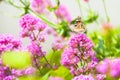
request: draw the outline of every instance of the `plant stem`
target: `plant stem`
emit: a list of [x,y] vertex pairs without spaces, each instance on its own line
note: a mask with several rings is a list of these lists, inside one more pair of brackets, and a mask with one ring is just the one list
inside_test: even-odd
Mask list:
[[90,11],[92,11],[92,10],[91,6],[89,2],[87,2],[88,6]]
[[[41,19],[47,24],[51,27],[53,27],[55,29],[61,28],[63,26],[55,24],[51,22],[49,21],[51,20],[47,20],[43,15],[40,15],[36,13],[32,10],[29,8],[28,7],[29,11],[28,9],[29,13],[30,13],[35,15]],[[24,9],[24,7],[19,7],[18,5],[14,4],[14,2],[9,1],[11,0],[7,1],[7,0],[5,1],[7,2],[11,5],[19,9]],[[20,0],[23,5],[26,6],[28,6],[21,0]]]
[[5,0],[6,2],[15,7],[19,9],[22,9],[24,7],[21,7],[14,3],[10,0]]
[[58,25],[51,22],[44,17],[45,16],[39,15],[33,11],[34,10],[29,9],[29,12],[35,15],[41,19],[47,24],[51,27],[55,28],[56,29],[60,28],[61,26],[62,25]]
[[110,19],[108,15],[106,5],[105,0],[102,0],[104,9],[105,11],[106,18],[107,22],[110,22]]
[[41,74],[42,74],[38,64],[36,58],[37,57],[34,57],[35,65],[38,70],[40,73]]
[[80,0],[77,0],[77,1],[79,8],[81,16],[82,18],[83,16],[81,5]]
[[47,65],[48,63],[51,68],[52,68],[52,67],[48,61],[44,54],[43,55],[43,56],[45,60],[47,63]]

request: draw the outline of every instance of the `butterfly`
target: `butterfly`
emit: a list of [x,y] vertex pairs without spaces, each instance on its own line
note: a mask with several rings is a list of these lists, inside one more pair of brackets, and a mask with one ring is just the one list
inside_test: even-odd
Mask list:
[[76,19],[73,29],[73,31],[77,33],[82,32],[82,33],[86,32],[86,28],[82,21],[81,17],[78,16]]

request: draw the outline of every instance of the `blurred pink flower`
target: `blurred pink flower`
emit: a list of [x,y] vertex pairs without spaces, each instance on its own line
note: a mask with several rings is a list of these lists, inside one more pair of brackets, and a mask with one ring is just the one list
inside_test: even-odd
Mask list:
[[71,80],[95,80],[90,74],[88,75],[81,75],[83,74],[80,75],[75,77]]
[[21,46],[22,43],[20,39],[15,39],[12,35],[8,34],[0,34],[0,53],[5,52],[3,51],[16,50],[21,48]]
[[90,0],[85,0],[83,1],[88,2]]
[[41,31],[45,29],[46,28],[46,24],[42,22],[43,21],[29,14],[27,14],[23,16],[22,17],[19,22],[20,26],[23,30],[25,29],[27,31],[31,31],[36,30]]
[[118,58],[114,58],[116,59],[106,59],[104,60],[96,67],[97,71],[101,73],[102,74],[108,74],[113,77],[117,77],[120,76],[120,68],[119,63],[120,65],[120,59]]
[[[44,39],[41,35],[41,37],[39,36],[41,32],[42,31],[48,26],[43,22],[41,22],[43,21],[29,14],[27,14],[25,15],[21,18],[19,23],[21,28],[22,28],[21,33],[20,31],[20,35],[23,39],[25,37],[29,37],[31,41],[38,40],[44,41]],[[37,33],[38,33],[38,34],[37,35]]]
[[[71,73],[75,76],[77,75],[84,74],[86,72],[91,72],[95,67],[97,63],[97,61],[95,57],[95,53],[93,50],[92,52],[93,44],[89,38],[87,38],[87,36],[85,34],[79,33],[75,35],[74,34],[71,38],[70,36],[70,39],[68,43],[68,47],[64,49],[64,50],[61,56],[61,64],[69,69],[70,69]],[[78,66],[78,64],[80,64],[81,62],[81,65],[82,66]],[[82,63],[86,63],[84,64],[82,64]]]
[[55,13],[57,17],[66,21],[69,22],[71,21],[71,17],[67,9],[64,5],[60,5],[56,11],[55,9]]
[[52,5],[50,1],[51,0],[32,0],[30,5],[31,5],[32,10],[33,10],[38,13],[40,14],[44,12],[45,11],[47,7],[51,7]]
[[44,53],[45,54],[46,53],[42,51],[42,47],[40,46],[36,43],[35,42],[31,42],[27,47],[28,51],[32,53],[32,55],[36,56],[35,55],[42,57]]
[[96,76],[96,80],[104,80],[106,76],[107,75],[101,74],[97,74]]
[[104,73],[108,72],[109,64],[110,63],[109,59],[106,59],[104,60],[96,67],[97,71],[101,73],[102,74],[106,74]]
[[51,44],[53,50],[55,51],[58,50],[62,49],[64,45],[63,44],[63,38],[61,37],[56,37],[53,39],[56,39],[52,42],[52,46]]
[[109,31],[113,29],[113,25],[107,22],[106,22],[102,24],[102,30],[103,34],[107,34]]

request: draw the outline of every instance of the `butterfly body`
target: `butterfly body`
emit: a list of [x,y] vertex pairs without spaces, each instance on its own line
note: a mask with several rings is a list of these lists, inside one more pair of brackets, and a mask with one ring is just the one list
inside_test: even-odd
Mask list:
[[83,23],[81,19],[82,18],[78,16],[75,23],[73,30],[73,31],[77,33],[81,32],[85,32],[86,30],[86,28]]

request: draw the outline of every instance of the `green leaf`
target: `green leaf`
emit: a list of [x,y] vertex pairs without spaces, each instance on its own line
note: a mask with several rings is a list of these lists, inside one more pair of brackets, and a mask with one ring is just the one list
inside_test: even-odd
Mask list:
[[20,52],[16,52],[10,51],[12,52],[6,52],[1,56],[3,63],[4,64],[14,68],[24,68],[28,67],[31,63],[30,54],[28,52],[24,52],[18,51]]
[[[27,76],[22,76],[17,79],[19,80],[36,80],[36,78],[33,76],[29,76],[31,75]],[[37,80],[38,80],[39,79],[37,79]]]
[[50,64],[57,64],[55,65],[60,66],[60,64],[61,54],[63,50],[59,50],[61,51],[49,51],[51,52],[46,55],[47,58],[50,62]]
[[97,20],[99,15],[98,14],[91,11],[89,11],[89,13],[86,19],[84,20],[83,21],[84,24],[88,24],[92,23]]
[[58,76],[64,78],[66,80],[71,80],[73,76],[71,74],[68,69],[63,66],[60,66],[57,70],[51,71],[51,76]]
[[50,70],[49,72],[45,74],[42,78],[39,79],[41,80],[48,80],[50,74]]
[[71,25],[74,24],[75,24],[76,20],[77,19],[73,19],[70,23]]

